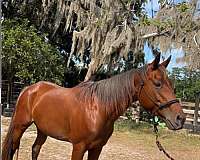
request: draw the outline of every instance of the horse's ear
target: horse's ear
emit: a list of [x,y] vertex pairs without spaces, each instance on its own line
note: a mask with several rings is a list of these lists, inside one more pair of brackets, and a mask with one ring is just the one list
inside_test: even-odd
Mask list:
[[166,69],[171,59],[171,55],[167,58],[168,59],[164,61],[161,63],[162,67],[163,65]]
[[157,69],[159,67],[160,57],[160,53],[158,53],[155,58],[153,62],[151,63],[153,66],[153,70]]

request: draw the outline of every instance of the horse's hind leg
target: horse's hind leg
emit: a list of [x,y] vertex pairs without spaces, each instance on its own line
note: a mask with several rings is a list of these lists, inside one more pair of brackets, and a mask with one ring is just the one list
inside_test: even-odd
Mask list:
[[98,160],[99,157],[102,150],[102,147],[97,147],[99,148],[96,148],[88,150],[88,160]]
[[47,138],[46,134],[45,136],[38,128],[37,133],[37,137],[32,147],[32,160],[37,160],[37,158],[39,154],[41,147],[45,142]]

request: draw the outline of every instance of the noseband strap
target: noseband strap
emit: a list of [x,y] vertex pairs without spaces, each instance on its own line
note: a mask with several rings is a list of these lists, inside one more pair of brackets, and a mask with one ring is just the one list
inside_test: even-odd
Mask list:
[[175,103],[179,103],[179,101],[180,100],[174,99],[172,100],[171,100],[165,103],[159,105],[159,109],[161,110],[165,108],[170,106],[171,105]]
[[140,86],[139,94],[138,99],[140,96],[143,88],[145,95],[146,93],[146,96],[158,107],[152,112],[154,113],[159,110],[161,110],[168,107],[173,104],[175,103],[179,103],[179,100],[175,99],[173,99],[164,103],[159,104],[158,102],[157,104],[157,101],[147,93],[144,87],[144,80],[143,80],[145,76],[144,73],[145,75],[145,68],[147,67],[144,67],[142,73],[142,77],[139,72],[139,74],[141,79]]

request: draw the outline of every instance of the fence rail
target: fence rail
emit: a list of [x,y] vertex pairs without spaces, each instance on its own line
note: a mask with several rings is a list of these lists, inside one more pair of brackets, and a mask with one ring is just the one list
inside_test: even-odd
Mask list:
[[[186,115],[186,122],[194,122],[194,116],[195,110],[183,109],[183,111]],[[200,123],[200,111],[198,111],[198,117],[197,122]]]
[[[181,102],[182,108],[183,106],[183,111],[186,115],[186,121],[184,125],[185,130],[186,129],[189,129],[195,132],[200,132],[200,107],[199,98],[197,95],[196,102],[197,103],[185,102]],[[142,108],[138,107],[140,108],[139,110],[136,104],[132,109],[132,114],[131,119],[135,121],[140,119],[141,117],[141,111],[140,109]],[[121,121],[122,120],[124,120],[128,119],[128,117],[124,115],[122,116],[120,116]]]
[[1,83],[2,89],[1,101],[2,105],[1,103],[2,110],[2,114],[6,116],[11,116],[14,109],[14,108],[17,98],[19,95],[24,86],[24,84],[20,82],[10,82],[7,80],[2,80],[2,85]]
[[200,94],[198,95],[197,96],[196,101],[195,103],[187,102],[181,102],[183,109],[183,111],[186,115],[186,121],[184,125],[184,128],[193,130],[195,132],[199,132],[200,130],[200,105],[199,107],[200,103],[199,102]]

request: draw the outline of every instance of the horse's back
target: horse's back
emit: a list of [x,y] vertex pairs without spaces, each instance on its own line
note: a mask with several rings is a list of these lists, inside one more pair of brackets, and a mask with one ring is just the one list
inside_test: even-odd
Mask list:
[[32,85],[33,86],[30,86],[33,91],[33,92],[37,92],[37,95],[40,96],[45,93],[53,89],[55,89],[62,88],[62,87],[50,82],[45,81],[41,81],[37,83]]

